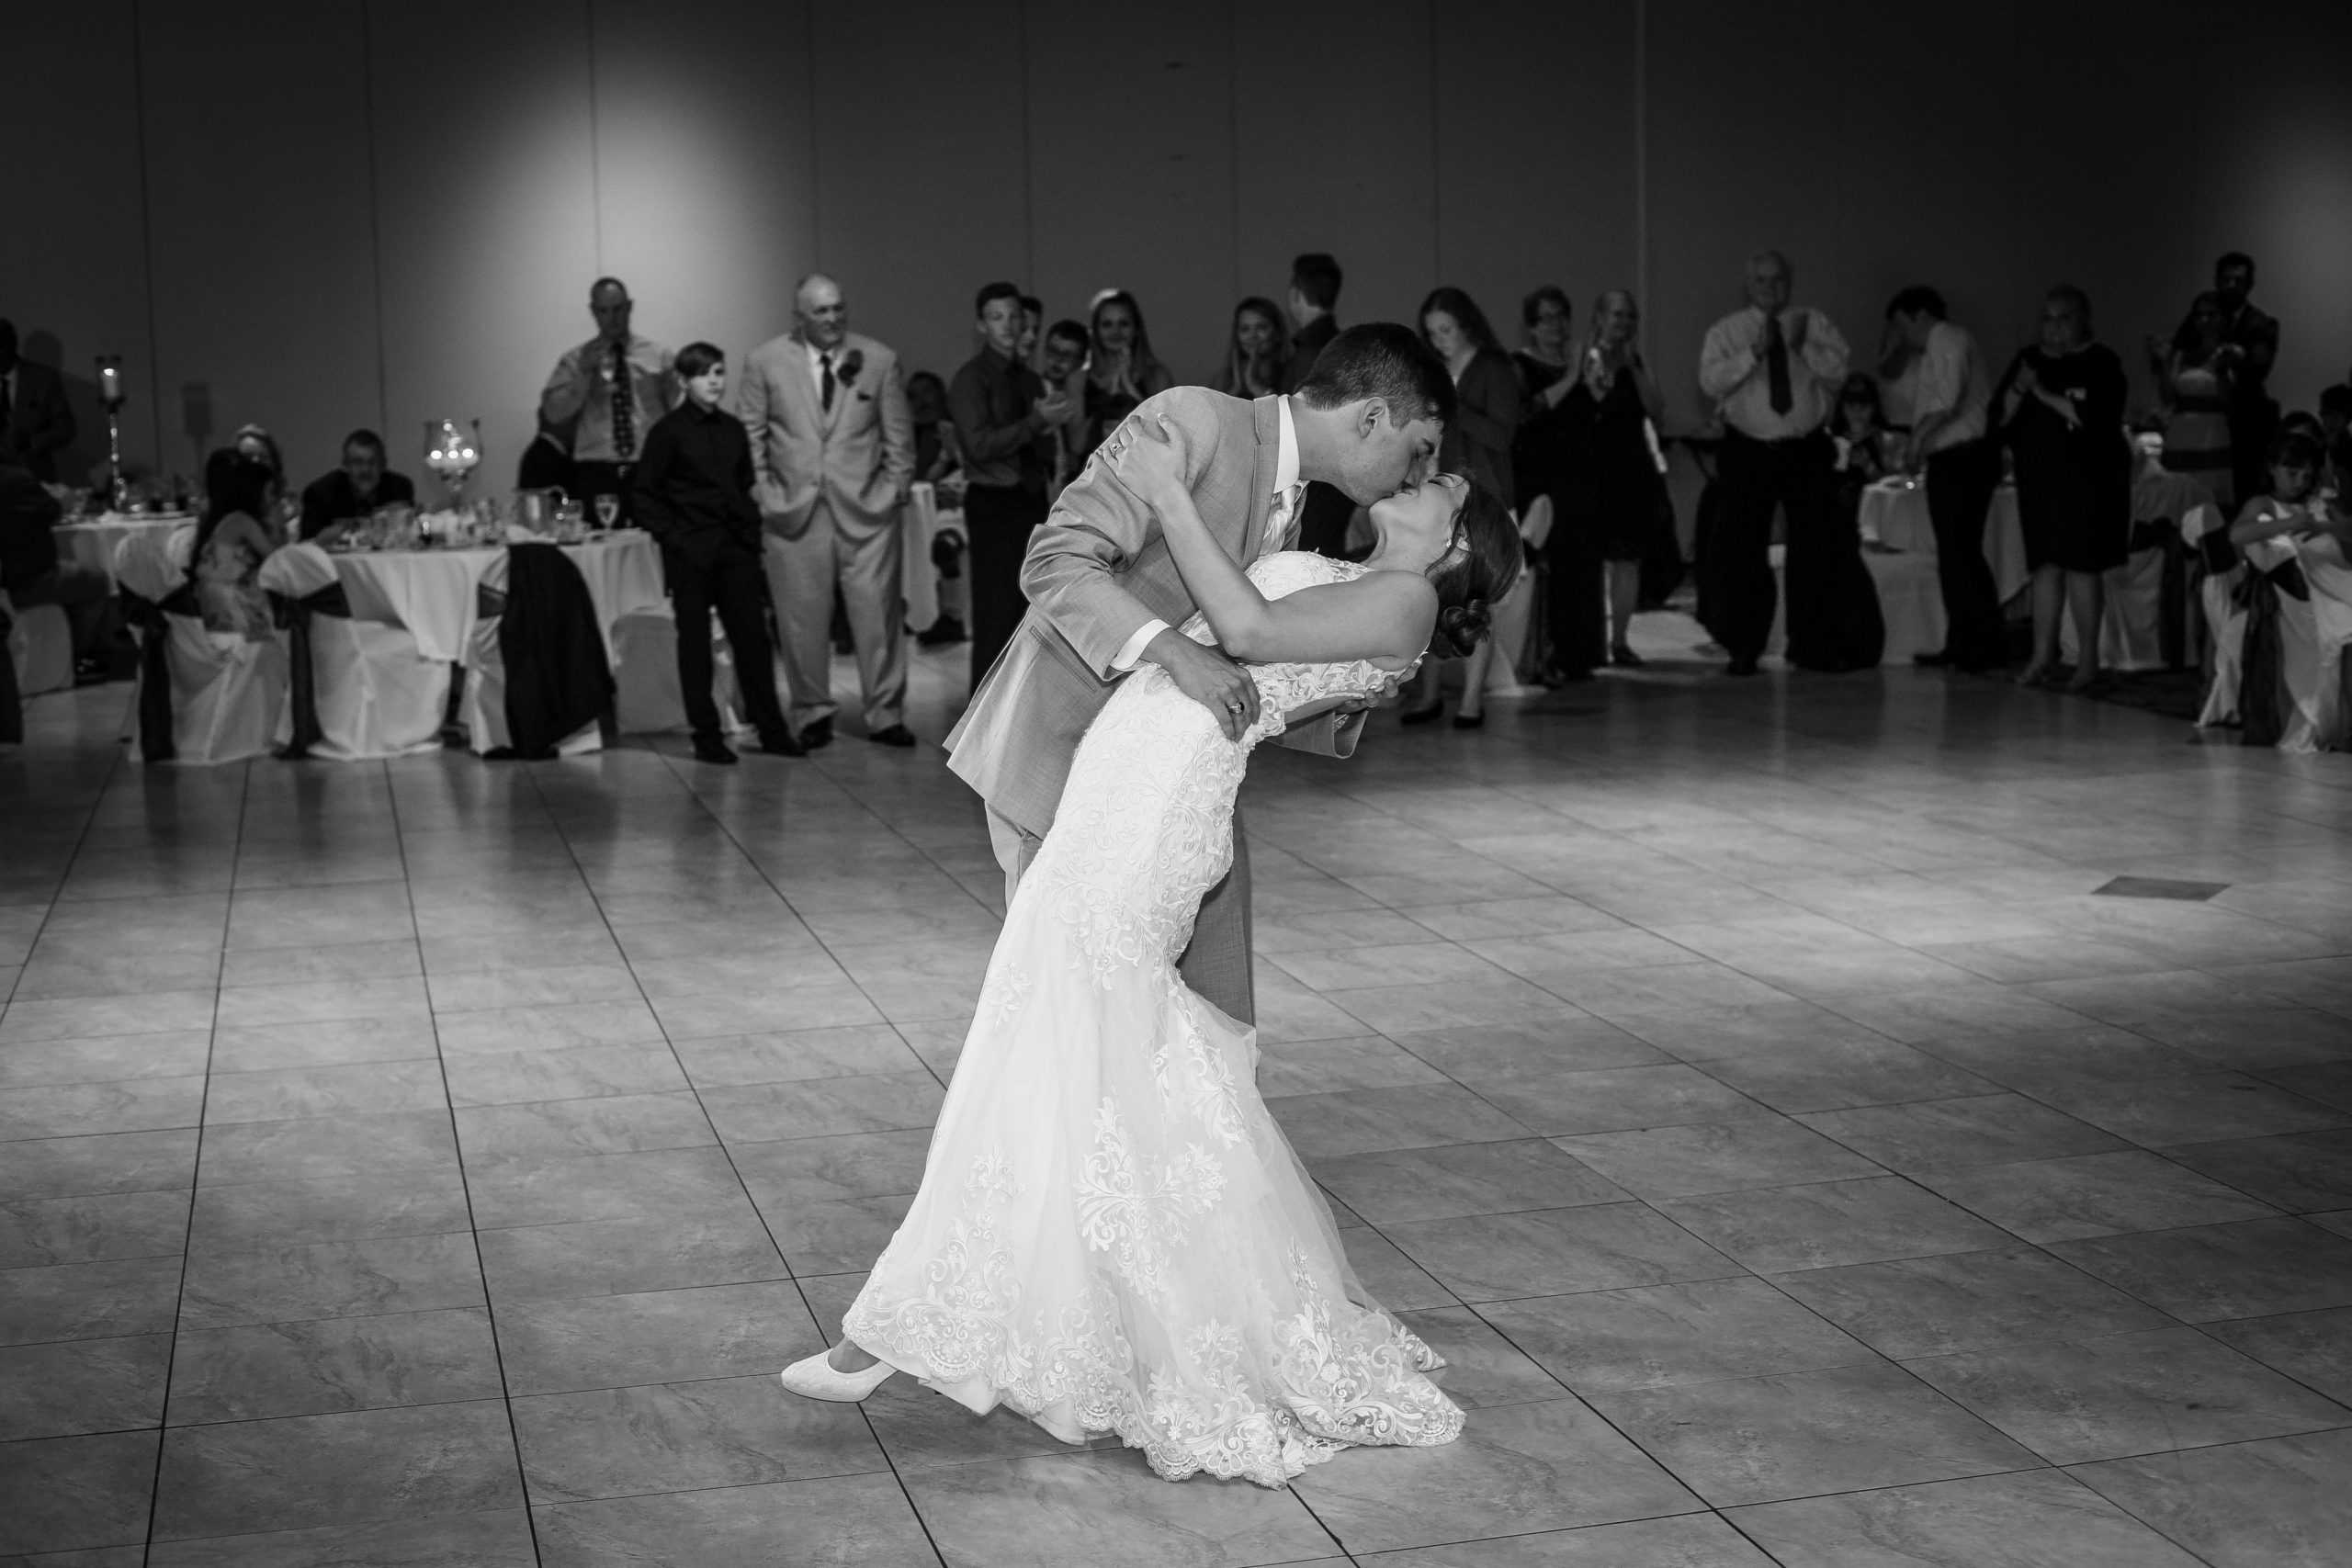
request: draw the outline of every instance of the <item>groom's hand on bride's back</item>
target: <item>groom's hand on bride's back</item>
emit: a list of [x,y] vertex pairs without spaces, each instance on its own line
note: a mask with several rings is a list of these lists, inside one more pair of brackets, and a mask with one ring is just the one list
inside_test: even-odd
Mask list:
[[1212,712],[1228,739],[1237,739],[1259,716],[1259,697],[1256,686],[1244,669],[1221,651],[1198,642],[1172,628],[1165,628],[1147,646],[1140,658],[1163,668],[1180,690]]

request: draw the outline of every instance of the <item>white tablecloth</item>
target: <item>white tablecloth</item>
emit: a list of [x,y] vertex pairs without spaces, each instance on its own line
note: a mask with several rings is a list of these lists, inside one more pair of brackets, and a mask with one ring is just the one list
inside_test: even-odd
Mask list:
[[[1925,487],[1883,479],[1864,491],[1859,520],[1862,537],[1898,551],[1934,558],[1937,552]],[[1984,546],[1998,593],[2005,603],[2022,589],[2029,579],[2015,487],[2007,484],[1996,489],[1986,520]]]
[[[354,616],[406,627],[427,660],[460,662],[477,618],[477,586],[499,548],[481,547],[464,549],[338,553],[333,556]],[[613,626],[626,615],[664,605],[663,578],[658,548],[650,534],[628,529],[606,537],[561,548],[582,570],[610,649]]]
[[112,566],[117,547],[124,537],[152,530],[167,532],[196,522],[191,515],[107,514],[95,521],[61,525],[52,530],[62,558],[107,574],[112,586]]

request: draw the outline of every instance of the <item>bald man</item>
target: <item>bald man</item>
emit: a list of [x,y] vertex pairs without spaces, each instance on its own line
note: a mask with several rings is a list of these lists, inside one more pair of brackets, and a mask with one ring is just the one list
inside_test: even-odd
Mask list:
[[633,299],[622,280],[607,276],[593,284],[588,307],[598,329],[595,337],[564,354],[543,390],[539,412],[541,431],[567,448],[572,460],[571,493],[582,500],[610,493],[619,498],[624,515],[628,510],[631,475],[646,435],[653,424],[684,400],[684,387],[674,370],[674,351],[632,332]]
[[892,747],[914,744],[902,718],[907,679],[899,514],[913,472],[912,424],[897,355],[884,344],[849,331],[842,289],[831,276],[812,273],[796,290],[795,329],[752,352],[741,378],[736,409],[749,434],[770,584],[788,689],[788,721],[804,746],[819,748],[832,739],[830,629],[836,584],[846,605],[860,674],[862,727],[867,739]]

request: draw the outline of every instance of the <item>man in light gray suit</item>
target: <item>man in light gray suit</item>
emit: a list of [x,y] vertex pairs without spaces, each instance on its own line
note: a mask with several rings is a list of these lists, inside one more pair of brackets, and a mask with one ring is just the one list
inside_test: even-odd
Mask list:
[[[1295,547],[1300,495],[1308,480],[1330,482],[1366,506],[1427,474],[1454,409],[1453,386],[1443,364],[1408,327],[1376,322],[1340,333],[1296,392],[1247,400],[1185,386],[1147,399],[1063,491],[1029,547],[1022,574],[1030,609],[949,738],[950,767],[986,800],[993,846],[1007,875],[1007,899],[1051,825],[1079,742],[1120,678],[1141,663],[1158,663],[1236,738],[1257,719],[1258,694],[1246,671],[1216,649],[1195,642],[1174,629],[1195,611],[1151,508],[1117,479],[1110,461],[1141,422],[1167,420],[1199,513],[1245,567],[1264,552]],[[1191,987],[1238,1021],[1253,1021],[1247,845],[1236,813],[1233,870],[1204,900],[1180,968]],[[1281,736],[1275,743],[1336,757],[1351,755],[1363,723],[1362,712],[1324,715]]]
[[748,432],[765,539],[765,565],[778,621],[779,645],[788,688],[788,720],[801,743],[812,749],[830,742],[832,732],[830,628],[837,582],[847,610],[861,680],[863,721],[868,739],[895,747],[915,743],[902,720],[907,679],[899,517],[913,469],[912,425],[897,356],[889,347],[847,330],[842,291],[830,276],[812,273],[797,288],[794,332],[762,345],[747,357],[736,409]]

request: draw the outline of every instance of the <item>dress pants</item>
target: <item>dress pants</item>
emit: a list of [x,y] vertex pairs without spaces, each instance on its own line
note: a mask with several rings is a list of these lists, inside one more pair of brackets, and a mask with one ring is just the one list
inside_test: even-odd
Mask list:
[[1770,637],[1778,595],[1769,557],[1771,525],[1776,508],[1785,508],[1788,652],[1792,662],[1806,668],[1831,669],[1876,664],[1883,651],[1883,629],[1873,581],[1860,559],[1857,523],[1836,504],[1833,446],[1822,433],[1767,443],[1732,432],[1725,438],[1719,462],[1718,493],[1702,568],[1707,630],[1736,662],[1758,659]]
[[[1255,1024],[1250,883],[1246,834],[1238,803],[1232,815],[1233,861],[1227,874],[1203,897],[1189,944],[1179,959],[1179,971],[1188,987],[1240,1023]],[[990,807],[987,813],[992,848],[1005,874],[1007,908],[1043,841]]]
[[1925,490],[1938,555],[1939,585],[1949,626],[1942,653],[1951,663],[1963,669],[1985,669],[2004,664],[2007,656],[2001,606],[1984,546],[1987,517],[2002,470],[1999,449],[1992,441],[1978,438],[1930,454],[1925,465]]
[[1020,574],[1034,529],[1045,521],[1048,509],[1044,491],[1017,486],[971,486],[967,488],[965,510],[970,601],[970,673],[974,689],[1010,641],[1028,607],[1020,584]]
[[831,694],[831,625],[838,585],[859,668],[863,721],[869,733],[901,723],[908,679],[902,582],[903,537],[895,513],[867,534],[854,533],[838,523],[828,502],[819,499],[804,530],[792,538],[770,530],[765,536],[766,565],[776,614],[781,656],[788,687],[789,716],[795,733],[835,711]]
[[709,566],[697,566],[676,548],[663,549],[664,567],[676,627],[676,651],[682,700],[693,732],[699,739],[718,739],[722,728],[713,694],[714,668],[710,631],[710,615],[715,608],[729,639],[746,714],[764,740],[782,736],[786,731],[775,692],[760,559],[747,546],[731,542],[722,545]]

